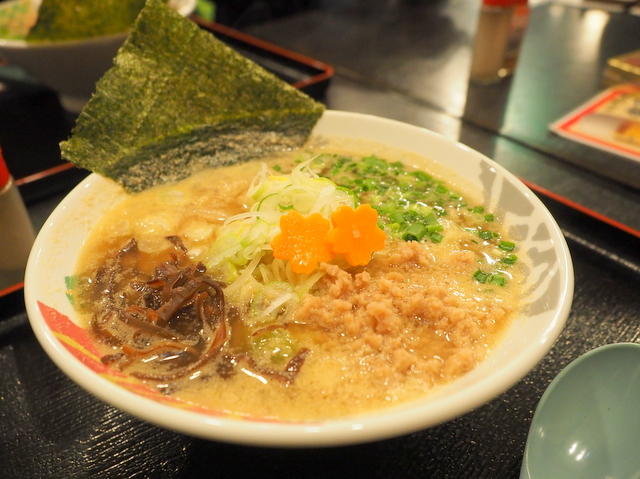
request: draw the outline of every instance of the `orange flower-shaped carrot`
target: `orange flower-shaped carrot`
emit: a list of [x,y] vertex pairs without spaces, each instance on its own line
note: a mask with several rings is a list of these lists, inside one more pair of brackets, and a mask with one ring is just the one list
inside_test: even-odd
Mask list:
[[274,237],[271,243],[274,257],[280,259],[289,260],[293,273],[310,274],[316,269],[319,263],[329,261],[332,257],[327,242],[327,237],[330,227],[329,221],[318,213],[305,217],[296,211],[291,211],[280,218],[281,233]]
[[364,204],[355,209],[347,206],[341,206],[333,212],[332,217],[333,228],[329,234],[329,242],[332,252],[344,255],[348,263],[353,266],[365,265],[370,261],[372,253],[383,249],[385,240],[385,233],[377,226],[378,214],[371,206]]

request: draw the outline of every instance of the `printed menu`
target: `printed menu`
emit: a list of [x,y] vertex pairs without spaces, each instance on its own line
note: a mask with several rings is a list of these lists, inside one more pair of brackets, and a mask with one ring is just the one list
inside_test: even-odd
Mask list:
[[640,85],[630,84],[613,86],[599,94],[570,113],[550,125],[550,129],[560,136],[640,162]]

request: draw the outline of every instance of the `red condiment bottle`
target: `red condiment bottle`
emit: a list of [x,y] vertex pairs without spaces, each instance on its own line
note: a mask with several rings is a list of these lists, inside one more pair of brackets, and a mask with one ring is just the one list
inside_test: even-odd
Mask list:
[[22,198],[14,183],[0,149],[0,291],[22,281],[24,276],[24,270],[34,238],[34,230]]

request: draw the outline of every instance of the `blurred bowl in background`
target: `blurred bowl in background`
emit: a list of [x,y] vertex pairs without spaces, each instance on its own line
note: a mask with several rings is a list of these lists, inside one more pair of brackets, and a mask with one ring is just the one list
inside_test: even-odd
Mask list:
[[[119,34],[79,40],[45,43],[33,43],[20,40],[12,40],[0,39],[0,55],[9,63],[20,67],[44,85],[58,92],[62,104],[65,109],[75,112],[80,111],[93,92],[97,81],[109,68],[118,49],[124,41],[128,33],[124,32]],[[195,10],[196,0],[171,0],[170,4],[181,14],[187,16]]]

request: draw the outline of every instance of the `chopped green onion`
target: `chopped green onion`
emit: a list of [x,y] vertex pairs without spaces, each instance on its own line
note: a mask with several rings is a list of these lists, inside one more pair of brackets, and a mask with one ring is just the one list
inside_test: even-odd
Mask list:
[[387,214],[389,220],[395,223],[401,223],[405,220],[401,211],[394,211],[392,212]]
[[413,222],[417,221],[419,216],[417,212],[413,210],[407,210],[402,213],[403,220],[407,222]]
[[262,361],[279,364],[292,357],[295,351],[297,345],[294,339],[289,332],[283,329],[275,329],[251,338],[251,348],[253,353]]
[[430,235],[430,237],[431,241],[435,243],[439,243],[442,241],[443,237],[443,235],[437,232],[432,232]]
[[413,171],[409,173],[409,174],[420,180],[424,182],[430,182],[432,181],[432,177],[426,173],[422,171]]
[[504,287],[507,282],[507,278],[503,274],[499,273],[493,274],[484,272],[480,270],[478,270],[474,273],[473,277],[476,281],[482,284],[489,283]]
[[69,302],[72,306],[75,306],[74,296],[72,291],[75,287],[77,284],[77,277],[75,276],[65,276],[64,279],[65,285],[67,290],[65,294],[66,297]]
[[406,233],[415,237],[419,240],[423,238],[427,231],[427,228],[423,225],[419,223],[413,223],[406,231]]
[[500,241],[498,245],[499,248],[504,251],[513,251],[515,248],[515,243],[507,241]]
[[495,216],[492,214],[488,214],[484,216],[485,221],[488,222],[493,222],[495,220]]
[[485,284],[489,279],[491,275],[480,270],[478,270],[474,273],[473,278],[480,283]]
[[498,233],[486,230],[482,230],[478,232],[478,235],[481,239],[486,240],[490,240],[496,237],[498,237]]
[[75,288],[78,284],[78,280],[77,276],[71,275],[67,276],[65,276],[64,279],[66,289],[70,290]]
[[[357,159],[344,156],[324,154],[320,156],[318,162],[319,171],[333,181],[340,187],[350,191],[356,199],[356,205],[360,203],[369,203],[378,211],[380,223],[386,226],[385,230],[394,237],[410,241],[422,241],[429,240],[435,243],[443,241],[444,229],[440,218],[450,215],[463,208],[467,208],[467,204],[461,196],[450,189],[445,183],[434,178],[424,171],[410,170],[400,161],[390,162],[374,155],[370,155]],[[485,240],[491,240],[501,237],[498,233],[482,230],[480,226],[469,230]],[[469,209],[488,222],[493,221],[493,215],[485,214],[485,206],[476,206]]]
[[502,262],[502,263],[512,265],[516,263],[518,258],[517,257],[515,254],[510,254],[505,256],[499,261]]
[[441,206],[437,205],[436,204],[433,208],[437,216],[441,217],[442,216],[446,216],[447,214],[446,210]]

